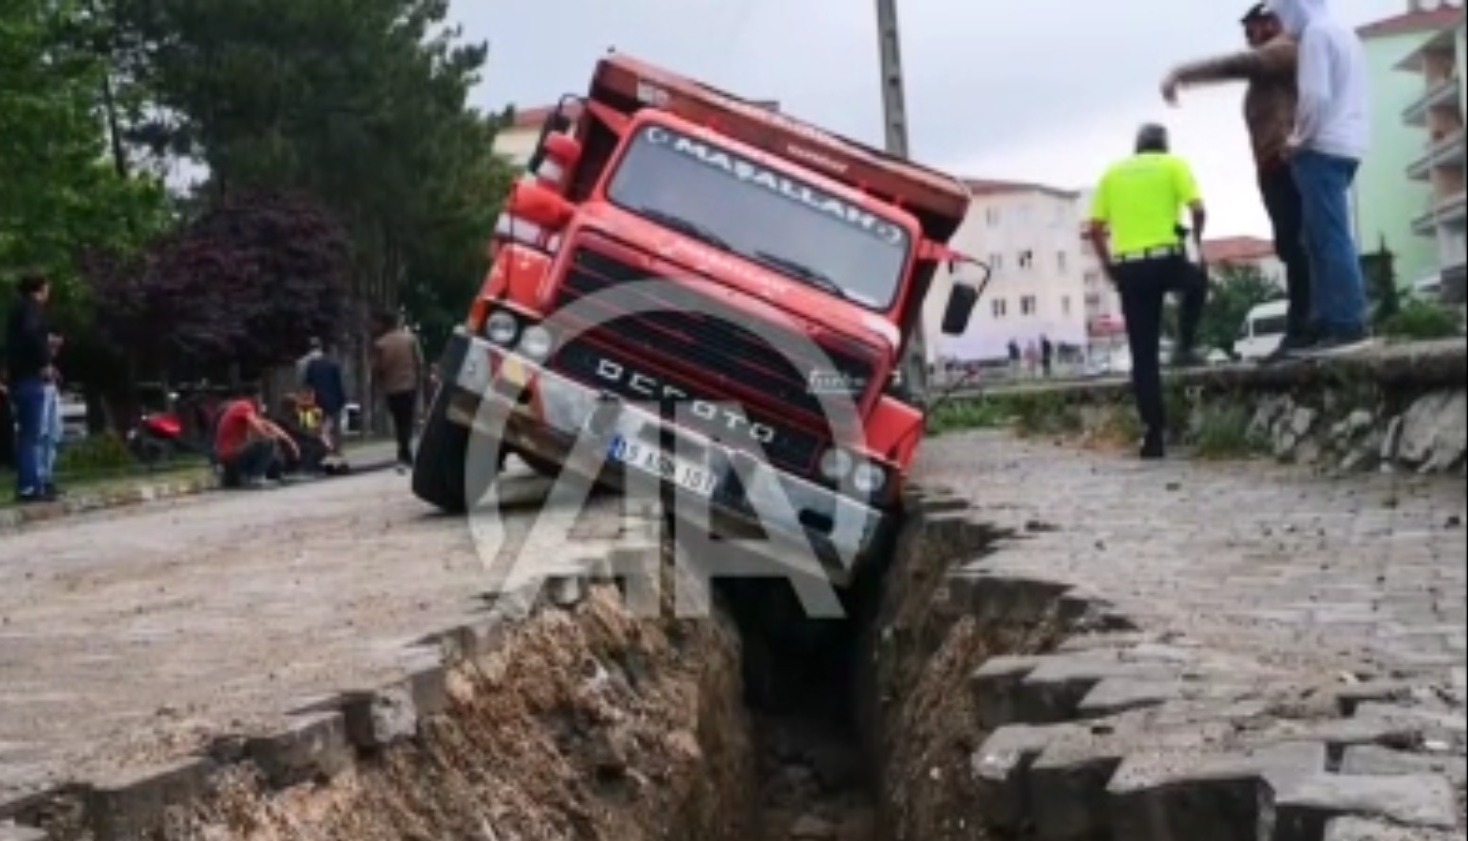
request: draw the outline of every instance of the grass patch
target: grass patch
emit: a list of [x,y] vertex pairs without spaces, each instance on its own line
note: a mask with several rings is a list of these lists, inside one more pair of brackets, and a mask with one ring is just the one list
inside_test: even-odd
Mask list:
[[1079,408],[1067,399],[1067,394],[1056,392],[1039,392],[1014,395],[1016,427],[1022,435],[1061,435],[1076,434],[1084,431],[1084,418]]
[[1257,455],[1266,450],[1267,444],[1252,432],[1252,414],[1246,407],[1237,403],[1206,408],[1201,412],[1196,430],[1196,453],[1201,458],[1216,460],[1243,458]]
[[1012,420],[1012,411],[1004,405],[1005,401],[984,397],[944,403],[928,419],[928,430],[935,435],[968,430],[1002,428],[1008,426]]

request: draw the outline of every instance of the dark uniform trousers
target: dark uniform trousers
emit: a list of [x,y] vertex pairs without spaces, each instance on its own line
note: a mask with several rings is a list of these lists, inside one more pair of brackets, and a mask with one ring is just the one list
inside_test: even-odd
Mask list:
[[1132,382],[1139,413],[1149,435],[1162,435],[1166,422],[1161,377],[1160,344],[1165,303],[1169,292],[1180,296],[1177,350],[1186,353],[1193,351],[1208,291],[1207,273],[1199,266],[1189,262],[1180,249],[1175,255],[1133,260],[1119,259],[1113,267],[1123,310],[1132,361]]

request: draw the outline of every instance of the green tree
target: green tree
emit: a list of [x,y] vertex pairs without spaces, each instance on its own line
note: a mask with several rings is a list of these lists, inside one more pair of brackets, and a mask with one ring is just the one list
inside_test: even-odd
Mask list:
[[98,21],[80,3],[67,0],[9,0],[0,14],[0,183],[0,316],[14,302],[9,282],[20,272],[42,272],[53,280],[53,321],[68,340],[62,370],[73,380],[94,381],[110,377],[106,352],[94,341],[89,328],[92,304],[87,288],[78,281],[79,260],[87,250],[134,251],[170,221],[164,192],[157,180],[126,177],[107,162],[102,102],[106,69],[95,48]]
[[1247,264],[1228,264],[1214,268],[1213,279],[1208,301],[1199,328],[1199,344],[1202,349],[1215,348],[1231,353],[1241,325],[1250,310],[1257,305],[1284,297],[1279,285],[1264,275],[1257,267]]
[[131,128],[132,137],[160,152],[195,158],[208,166],[205,202],[216,202],[239,190],[288,188],[306,191],[327,202],[351,233],[357,262],[353,276],[356,296],[370,307],[389,307],[406,301],[422,306],[459,298],[472,280],[508,177],[491,153],[491,123],[465,106],[487,54],[484,45],[460,44],[461,31],[445,25],[447,0],[115,0],[122,34],[118,39],[129,74],[156,96],[151,118]]

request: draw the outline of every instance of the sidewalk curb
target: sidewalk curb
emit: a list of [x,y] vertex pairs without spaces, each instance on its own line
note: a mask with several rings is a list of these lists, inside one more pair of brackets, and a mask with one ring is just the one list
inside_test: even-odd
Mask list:
[[[30,525],[64,519],[83,514],[141,505],[146,503],[199,495],[221,490],[213,474],[189,479],[161,480],[105,492],[86,493],[50,504],[14,507],[0,510],[0,535],[21,530]],[[339,478],[348,478],[392,469],[397,465],[394,460],[371,462],[353,467],[350,473]]]

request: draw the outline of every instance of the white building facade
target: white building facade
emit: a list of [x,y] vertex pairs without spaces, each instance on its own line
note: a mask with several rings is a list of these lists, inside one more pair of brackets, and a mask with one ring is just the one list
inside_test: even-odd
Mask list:
[[[1043,185],[1013,182],[970,180],[973,199],[968,216],[949,245],[990,265],[993,275],[963,337],[944,336],[940,330],[942,315],[954,277],[941,270],[924,307],[930,360],[987,361],[1006,358],[1011,340],[1023,350],[1047,337],[1058,349],[1063,345],[1083,349],[1087,342],[1086,264],[1079,232],[1082,218],[1079,193]],[[957,276],[965,282],[976,283],[982,276],[974,267],[960,267]]]

